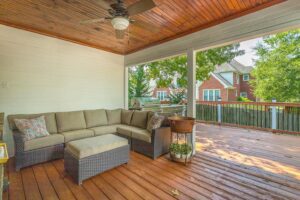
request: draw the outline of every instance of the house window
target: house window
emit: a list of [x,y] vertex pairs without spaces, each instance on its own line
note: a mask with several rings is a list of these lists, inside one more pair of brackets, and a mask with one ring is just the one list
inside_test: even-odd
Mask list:
[[243,74],[243,81],[249,81],[250,76],[248,75],[250,74]]
[[157,98],[161,101],[163,101],[167,99],[167,91],[157,91]]
[[205,89],[203,92],[203,100],[206,101],[217,101],[221,94],[220,95],[220,90],[218,89]]
[[247,92],[242,92],[241,91],[240,96],[243,97],[247,98]]
[[236,74],[236,83],[239,84],[239,74]]

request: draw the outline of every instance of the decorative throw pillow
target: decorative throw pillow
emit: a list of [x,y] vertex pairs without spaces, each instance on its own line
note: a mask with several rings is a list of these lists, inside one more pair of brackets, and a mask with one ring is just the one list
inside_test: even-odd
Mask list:
[[45,117],[43,116],[38,117],[33,119],[14,119],[16,126],[19,130],[19,131],[25,135],[25,140],[27,141],[36,138],[42,137],[50,135],[46,127]]
[[147,126],[147,130],[151,133],[153,128],[154,129],[161,127],[162,124],[164,120],[164,116],[160,116],[156,114],[154,114],[148,122]]

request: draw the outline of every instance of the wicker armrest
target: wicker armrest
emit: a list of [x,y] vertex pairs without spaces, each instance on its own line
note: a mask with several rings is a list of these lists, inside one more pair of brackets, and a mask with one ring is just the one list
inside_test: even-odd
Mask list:
[[161,128],[153,129],[152,132],[152,141],[156,142],[161,141],[166,141],[167,139],[167,141],[171,139],[171,131],[170,127],[159,127]]
[[15,143],[15,147],[16,153],[24,152],[24,145],[25,139],[24,134],[23,134],[19,131],[13,131],[13,136]]

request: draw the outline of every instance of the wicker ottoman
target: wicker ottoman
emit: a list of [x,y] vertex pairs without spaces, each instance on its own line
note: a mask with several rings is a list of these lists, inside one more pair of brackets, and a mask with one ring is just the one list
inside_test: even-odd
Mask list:
[[128,140],[124,138],[111,134],[107,134],[109,135],[105,135],[94,137],[78,140],[67,143],[64,154],[64,161],[65,171],[72,176],[75,181],[79,184],[81,184],[83,180],[87,179],[100,173],[120,165],[128,162],[129,158],[129,149]]

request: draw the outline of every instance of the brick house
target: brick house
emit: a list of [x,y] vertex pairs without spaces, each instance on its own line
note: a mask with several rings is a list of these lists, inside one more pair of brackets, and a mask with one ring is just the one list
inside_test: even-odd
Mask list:
[[159,100],[163,101],[168,100],[168,98],[171,92],[171,89],[169,88],[154,88],[153,90],[152,97],[158,98]]
[[232,62],[227,63],[217,66],[215,71],[211,73],[209,79],[202,82],[198,89],[198,96],[200,101],[216,101],[220,96],[223,101],[236,101],[238,96],[246,97],[254,102],[256,99],[249,84],[249,80],[251,79],[250,73],[254,68],[250,66],[245,66],[238,62],[234,60],[230,61]]

